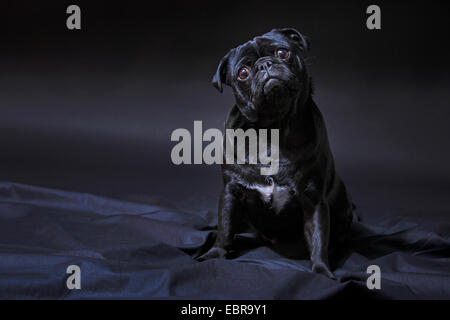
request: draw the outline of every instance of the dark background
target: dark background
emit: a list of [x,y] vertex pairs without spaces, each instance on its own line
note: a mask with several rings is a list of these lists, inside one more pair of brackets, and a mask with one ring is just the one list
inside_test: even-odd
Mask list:
[[[219,60],[229,49],[275,27],[295,27],[311,39],[311,48],[308,59],[316,88],[315,99],[325,118],[337,166],[357,205],[384,208],[413,208],[425,214],[430,208],[446,217],[450,205],[449,92],[449,3],[442,1],[357,2],[285,1],[206,2],[186,1],[153,4],[149,2],[71,1],[2,1],[0,24],[0,176],[1,180],[72,190],[143,202],[155,201],[155,197],[214,207],[221,185],[218,165],[172,165],[170,133],[177,128],[186,128],[193,133],[193,120],[202,120],[204,130],[211,127],[222,128],[224,119],[234,100],[228,88],[221,96],[209,83]],[[66,29],[66,7],[77,3],[82,9],[82,30],[70,31]],[[382,12],[382,30],[369,31],[366,27],[366,7],[371,4],[379,4]]]

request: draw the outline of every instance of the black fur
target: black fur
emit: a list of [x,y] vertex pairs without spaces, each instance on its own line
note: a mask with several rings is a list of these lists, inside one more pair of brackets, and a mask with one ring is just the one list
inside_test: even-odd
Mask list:
[[[324,120],[312,97],[311,81],[302,56],[308,48],[308,40],[295,29],[287,28],[273,30],[231,50],[220,62],[212,84],[221,92],[224,84],[231,86],[236,99],[236,104],[229,113],[225,127],[232,129],[245,129],[254,128],[279,129],[279,172],[271,176],[265,176],[260,173],[261,164],[222,164],[222,170],[224,186],[220,197],[218,231],[215,244],[208,252],[201,256],[199,260],[222,257],[232,248],[234,236],[248,227],[256,231],[261,238],[272,243],[285,240],[304,239],[308,248],[313,271],[334,278],[329,266],[329,253],[333,248],[338,249],[345,245],[345,239],[353,217],[351,201],[344,184],[335,171],[334,161],[330,149]],[[250,187],[254,185],[279,187],[288,197],[281,207],[272,200],[277,198],[278,189],[274,188],[270,199],[263,199],[260,192]],[[249,79],[238,80],[238,70],[243,66],[249,67],[250,73]],[[289,57],[285,60],[276,55],[279,47],[289,51]]]

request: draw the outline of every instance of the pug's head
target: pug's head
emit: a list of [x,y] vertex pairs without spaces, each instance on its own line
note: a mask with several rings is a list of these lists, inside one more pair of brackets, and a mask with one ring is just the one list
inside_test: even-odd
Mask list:
[[293,109],[306,100],[310,93],[310,80],[302,56],[308,48],[308,44],[304,36],[294,29],[290,28],[274,29],[267,33],[257,37],[229,51],[221,60],[212,81],[213,85],[222,93],[224,83],[232,88],[239,110],[250,122],[262,125],[267,125],[275,121],[284,119]]

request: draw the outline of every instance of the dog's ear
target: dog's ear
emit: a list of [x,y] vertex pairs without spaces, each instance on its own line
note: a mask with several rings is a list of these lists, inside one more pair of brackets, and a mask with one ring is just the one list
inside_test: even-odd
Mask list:
[[286,37],[290,40],[296,43],[300,48],[302,52],[304,52],[308,50],[310,45],[309,42],[308,38],[300,33],[300,32],[293,28],[284,28],[280,29],[274,29],[274,31],[276,31],[280,33]]
[[227,78],[229,54],[231,53],[227,53],[220,61],[216,72],[214,76],[213,75],[212,83],[215,88],[220,92],[222,93],[223,91],[223,84],[227,84]]

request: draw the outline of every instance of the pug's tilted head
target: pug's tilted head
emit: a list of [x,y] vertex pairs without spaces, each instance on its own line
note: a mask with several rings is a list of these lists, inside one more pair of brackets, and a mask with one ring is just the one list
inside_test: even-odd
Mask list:
[[237,105],[242,114],[251,122],[258,125],[268,125],[272,122],[283,119],[308,97],[310,93],[310,79],[303,60],[302,55],[309,47],[305,37],[296,30],[291,28],[274,29],[243,44],[229,51],[221,60],[212,81],[213,85],[222,93],[224,84],[229,85],[233,90]]

